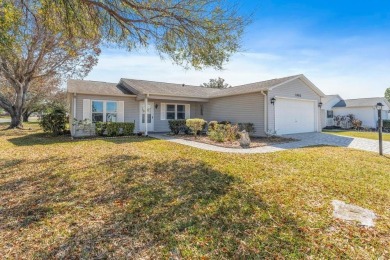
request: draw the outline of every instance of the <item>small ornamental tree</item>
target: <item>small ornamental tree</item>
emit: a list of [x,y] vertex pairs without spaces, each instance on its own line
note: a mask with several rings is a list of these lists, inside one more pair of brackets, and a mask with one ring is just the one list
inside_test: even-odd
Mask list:
[[195,138],[197,138],[197,136],[198,132],[202,131],[204,127],[207,122],[205,120],[197,118],[193,118],[195,119],[187,119],[186,122],[187,127],[193,132]]
[[384,95],[386,99],[390,102],[390,88],[387,88]]

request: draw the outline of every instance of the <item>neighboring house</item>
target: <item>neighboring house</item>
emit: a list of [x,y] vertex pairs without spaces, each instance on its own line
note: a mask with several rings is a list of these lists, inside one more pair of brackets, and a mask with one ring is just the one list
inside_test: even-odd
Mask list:
[[345,116],[349,114],[354,114],[355,118],[362,121],[362,126],[365,127],[376,128],[378,120],[378,112],[376,108],[376,103],[382,103],[384,106],[382,110],[382,119],[389,119],[390,103],[383,97],[366,98],[354,99],[343,99],[338,95],[328,95],[323,98],[322,101],[323,104],[321,113],[322,117],[322,126],[333,126],[335,123],[333,118],[337,116]]
[[[243,123],[250,122],[254,124],[256,131],[254,135],[263,137],[268,132],[279,134],[284,134],[308,132],[318,132],[322,130],[319,105],[321,98],[325,96],[321,91],[302,74],[288,77],[275,79],[223,89],[215,89],[196,86],[129,79],[122,79],[117,83],[111,83],[77,80],[69,80],[67,86],[68,97],[71,104],[71,126],[74,118],[78,120],[91,119],[92,121],[134,122],[136,127],[135,131],[147,132],[169,132],[168,120],[173,119],[204,118],[207,122],[211,120],[224,121],[230,121],[234,123]],[[72,127],[72,135],[76,136],[86,134]]]

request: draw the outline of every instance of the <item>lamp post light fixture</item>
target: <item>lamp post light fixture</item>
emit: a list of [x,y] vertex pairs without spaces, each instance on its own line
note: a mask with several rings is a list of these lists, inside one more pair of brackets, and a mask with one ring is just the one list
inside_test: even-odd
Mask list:
[[273,98],[272,97],[270,101],[272,105],[274,105],[276,100],[274,97]]
[[383,126],[382,115],[382,111],[383,105],[382,103],[378,103],[376,104],[376,108],[378,111],[378,123],[379,141],[379,154],[382,155],[383,155],[383,148],[382,131]]

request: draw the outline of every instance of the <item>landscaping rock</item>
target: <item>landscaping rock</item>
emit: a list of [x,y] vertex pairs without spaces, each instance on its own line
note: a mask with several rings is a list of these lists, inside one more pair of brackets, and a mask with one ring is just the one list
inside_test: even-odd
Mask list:
[[363,226],[372,227],[375,225],[373,220],[377,218],[374,212],[370,210],[357,206],[350,204],[348,204],[342,201],[336,200],[332,200],[332,204],[334,208],[333,215],[333,217],[348,221],[359,221]]
[[244,130],[241,132],[240,133],[240,137],[239,142],[241,147],[244,148],[249,148],[250,146],[251,141],[249,135],[249,133]]

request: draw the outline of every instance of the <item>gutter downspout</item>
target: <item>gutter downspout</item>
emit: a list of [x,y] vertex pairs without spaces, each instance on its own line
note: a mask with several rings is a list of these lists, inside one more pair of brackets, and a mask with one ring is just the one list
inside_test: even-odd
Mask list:
[[263,91],[261,91],[261,93],[264,97],[264,131],[266,135],[268,131],[268,97],[267,99],[268,95]]
[[145,121],[145,136],[148,136],[148,115],[147,117],[148,113],[147,109],[148,107],[148,100],[149,94],[146,94],[145,100],[144,104],[145,102],[145,115],[144,113]]
[[74,124],[73,126],[73,121],[75,117],[76,119],[76,108],[77,110],[76,103],[76,93],[73,93],[73,112],[71,120],[72,122],[72,136],[76,135],[75,134],[76,128],[75,130],[76,126]]

